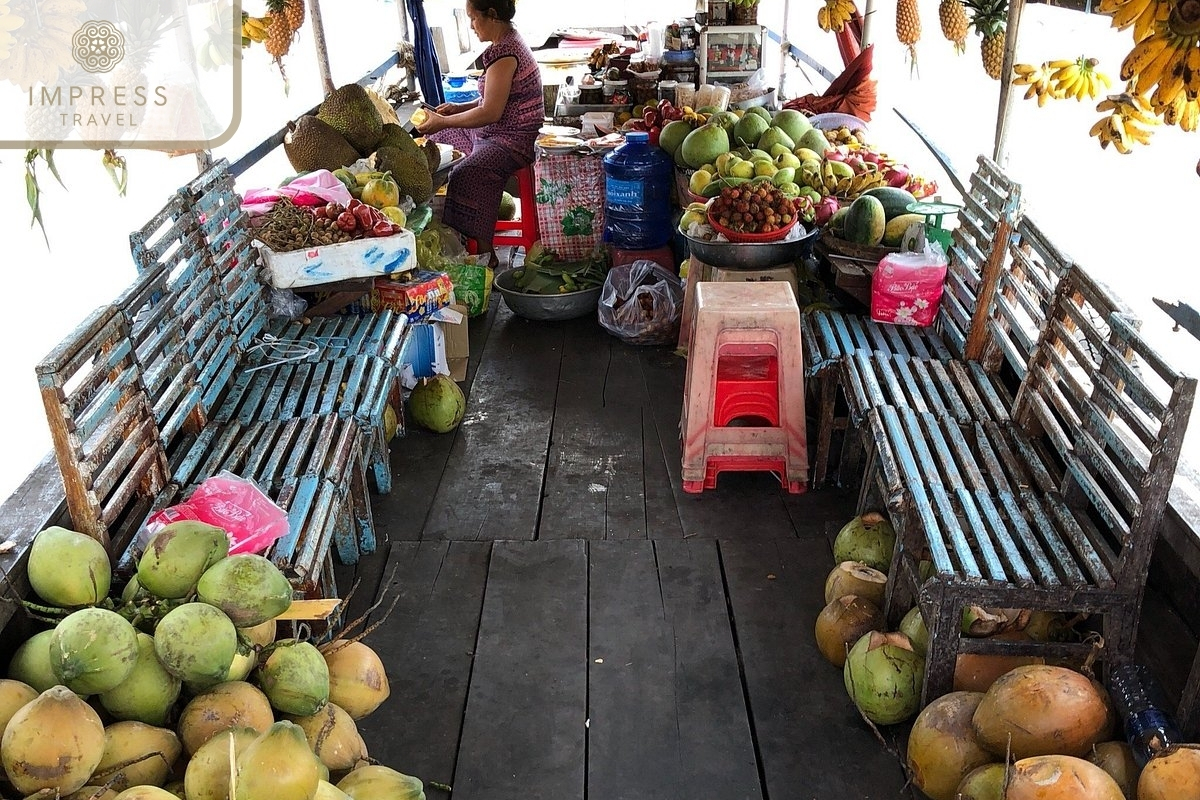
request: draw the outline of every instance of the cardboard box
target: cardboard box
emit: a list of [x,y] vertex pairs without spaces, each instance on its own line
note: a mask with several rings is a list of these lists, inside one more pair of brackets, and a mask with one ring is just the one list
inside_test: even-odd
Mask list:
[[358,278],[398,275],[417,268],[415,235],[410,231],[403,228],[399,233],[384,237],[368,238],[332,245],[315,247],[282,253],[277,253],[264,244],[259,243],[270,284],[279,289],[293,289]]
[[790,265],[775,268],[756,270],[744,270],[709,267],[707,280],[728,282],[729,281],[786,281],[792,289],[794,296],[798,297],[799,292],[796,266]]
[[377,278],[362,310],[374,313],[386,309],[405,314],[412,323],[423,321],[433,313],[450,305],[454,297],[452,281],[446,273],[421,270],[415,270],[403,280],[395,280],[387,278]]
[[448,374],[454,381],[465,381],[469,354],[469,340],[466,307],[457,304],[438,311],[427,321],[411,326],[400,355],[402,383],[408,388],[415,386],[418,379],[431,377],[436,374]]
[[436,323],[444,332],[446,351],[446,358],[450,376],[456,381],[465,381],[466,377],[469,358],[469,334],[467,308],[460,304],[455,304],[443,311],[456,311],[461,318],[456,322],[444,321]]

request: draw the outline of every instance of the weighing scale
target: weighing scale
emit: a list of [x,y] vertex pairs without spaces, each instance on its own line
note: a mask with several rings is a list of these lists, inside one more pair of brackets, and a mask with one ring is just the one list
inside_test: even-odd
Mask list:
[[[907,212],[925,216],[925,235],[926,239],[937,242],[942,246],[943,252],[948,253],[951,245],[952,237],[952,232],[943,228],[942,223],[943,217],[948,214],[956,214],[963,206],[942,202],[936,198],[932,201],[916,201],[905,206]],[[917,248],[908,248],[908,236],[906,233],[904,250],[916,249],[922,251],[924,242],[920,242]]]

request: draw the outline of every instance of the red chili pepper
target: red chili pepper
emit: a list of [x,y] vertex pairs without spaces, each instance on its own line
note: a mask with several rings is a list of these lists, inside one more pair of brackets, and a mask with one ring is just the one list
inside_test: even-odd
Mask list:
[[349,211],[345,211],[338,215],[336,222],[339,229],[344,232],[352,233],[358,229],[358,221],[354,214]]

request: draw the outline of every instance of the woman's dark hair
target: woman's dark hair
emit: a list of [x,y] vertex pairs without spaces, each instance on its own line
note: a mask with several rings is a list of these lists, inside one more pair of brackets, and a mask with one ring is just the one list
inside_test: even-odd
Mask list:
[[515,16],[516,8],[516,0],[468,0],[472,8],[477,12],[481,14],[494,16],[498,21],[511,22]]

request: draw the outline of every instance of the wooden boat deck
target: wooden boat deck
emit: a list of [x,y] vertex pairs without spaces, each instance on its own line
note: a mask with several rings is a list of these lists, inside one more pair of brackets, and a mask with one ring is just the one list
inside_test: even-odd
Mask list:
[[359,724],[374,759],[421,778],[451,784],[455,800],[582,800],[888,798],[909,796],[892,731],[879,740],[847,700],[840,671],[821,658],[811,634],[832,560],[829,536],[852,515],[854,498],[833,488],[789,497],[769,474],[723,475],[718,491],[686,496],[681,490],[678,425],[685,361],[667,349],[626,347],[591,319],[552,325],[521,320],[495,300],[490,315],[472,321],[467,419],[455,433],[440,436],[414,431],[392,445],[396,488],[374,504],[377,529],[386,540],[354,569],[339,567],[339,587],[361,582],[348,611],[353,619],[378,596],[385,605],[398,596],[394,611],[368,639],[386,663],[392,692],[385,706]]

